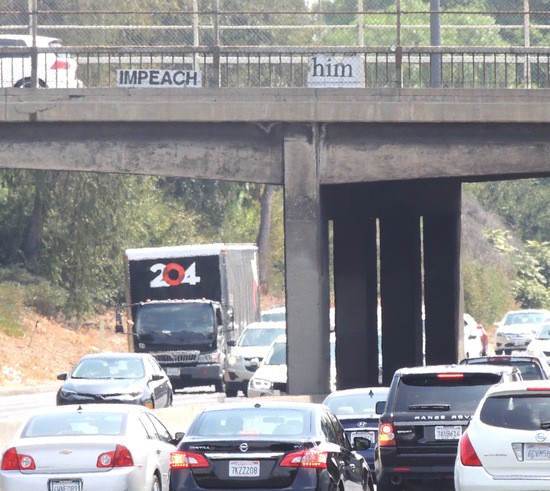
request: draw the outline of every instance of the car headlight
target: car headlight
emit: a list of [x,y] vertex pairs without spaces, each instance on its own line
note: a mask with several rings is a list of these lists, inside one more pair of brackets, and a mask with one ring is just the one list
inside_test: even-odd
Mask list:
[[220,354],[221,353],[216,351],[212,353],[200,355],[197,360],[200,363],[219,363],[221,358]]
[[60,390],[60,395],[64,397],[69,397],[77,395],[77,392],[75,391],[62,388]]
[[256,378],[256,379],[252,378],[249,383],[251,388],[259,390],[272,390],[273,386],[273,382],[272,382],[268,380]]

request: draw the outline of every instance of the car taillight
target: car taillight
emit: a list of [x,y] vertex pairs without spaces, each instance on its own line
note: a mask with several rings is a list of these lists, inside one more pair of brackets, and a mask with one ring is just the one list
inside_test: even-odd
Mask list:
[[128,449],[122,445],[117,445],[115,450],[113,451],[103,453],[98,456],[96,467],[100,468],[126,467],[130,467],[134,465],[132,456]]
[[177,469],[202,468],[209,467],[209,464],[205,456],[199,454],[181,451],[171,452],[170,457],[170,469]]
[[327,460],[328,456],[327,452],[314,449],[311,449],[287,454],[283,459],[280,464],[281,467],[295,467],[308,468],[325,469],[327,466]]
[[461,461],[464,466],[482,466],[481,462],[478,457],[476,452],[472,445],[467,432],[463,434],[460,440],[460,455]]
[[395,439],[395,435],[393,425],[390,423],[381,423],[379,427],[378,440],[378,444],[382,447],[395,446],[396,444]]
[[68,70],[70,66],[68,61],[65,59],[60,59],[58,58],[53,64],[50,68],[52,70]]
[[33,458],[27,455],[19,454],[17,453],[16,449],[13,447],[5,451],[2,459],[1,470],[33,470],[36,468],[35,463]]

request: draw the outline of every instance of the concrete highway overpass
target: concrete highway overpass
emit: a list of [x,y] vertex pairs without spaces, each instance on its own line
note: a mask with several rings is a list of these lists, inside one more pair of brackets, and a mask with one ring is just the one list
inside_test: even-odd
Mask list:
[[395,369],[421,363],[422,302],[425,309],[426,363],[444,363],[458,360],[462,337],[460,259],[461,186],[462,182],[550,176],[550,90],[446,89],[117,89],[1,89],[0,168],[104,172],[202,178],[273,184],[284,187],[285,242],[289,380],[290,394],[321,394],[329,392],[329,223],[333,230],[338,386],[342,388],[378,384],[377,303],[380,294],[382,313],[383,383],[388,384]]

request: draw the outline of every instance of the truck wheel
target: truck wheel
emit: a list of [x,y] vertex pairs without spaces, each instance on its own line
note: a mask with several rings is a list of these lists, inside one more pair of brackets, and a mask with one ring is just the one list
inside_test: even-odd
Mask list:
[[215,391],[216,392],[220,392],[225,393],[225,385],[223,380],[219,380],[214,383]]
[[232,398],[237,397],[238,393],[238,389],[233,385],[226,385],[225,392],[226,396]]

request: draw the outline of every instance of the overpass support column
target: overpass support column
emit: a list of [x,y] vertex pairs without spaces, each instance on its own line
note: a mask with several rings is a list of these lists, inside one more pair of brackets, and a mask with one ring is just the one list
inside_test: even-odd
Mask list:
[[[463,321],[460,317],[460,301],[462,297],[460,264],[461,214],[461,183],[450,183],[439,188],[439,203],[445,203],[446,209],[443,215],[425,215],[423,228],[425,283],[425,303],[426,319],[425,323],[426,339],[426,363],[430,364],[453,363],[458,361],[458,348],[463,339]],[[460,353],[464,352],[461,346]]]
[[377,280],[376,219],[351,212],[345,216],[340,216],[335,219],[333,228],[334,238],[334,280],[336,327],[336,360],[337,388],[342,389],[378,385]]
[[420,222],[419,216],[385,217],[380,218],[380,256],[382,323],[383,385],[389,385],[396,369],[407,366],[422,365],[422,333],[421,310],[422,296],[421,265]]
[[318,125],[296,125],[285,126],[283,157],[284,163],[285,274],[287,331],[288,392],[292,395],[305,395],[328,394],[330,385],[329,318],[328,243],[328,227],[321,208],[319,174],[320,137]]

